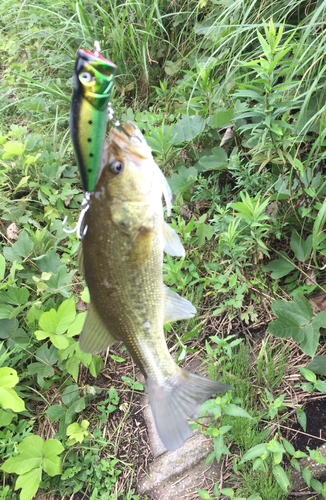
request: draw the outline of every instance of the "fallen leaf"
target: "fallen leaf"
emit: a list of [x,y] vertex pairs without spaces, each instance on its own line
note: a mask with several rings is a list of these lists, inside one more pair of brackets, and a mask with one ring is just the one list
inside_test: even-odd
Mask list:
[[310,277],[308,277],[305,279],[305,283],[308,285],[316,285],[316,277],[314,271],[315,270],[309,270],[305,273]]
[[309,299],[308,299],[313,309],[313,313],[316,314],[320,312],[321,311],[325,311],[326,309],[326,293],[324,292],[320,292],[314,296]]
[[234,129],[233,127],[228,127],[225,132],[223,137],[220,143],[219,147],[222,147],[229,139],[233,138],[235,134]]
[[180,207],[180,213],[182,217],[190,220],[192,213],[190,209],[185,205]]
[[68,195],[64,201],[65,206],[68,206],[71,200],[73,199],[74,195],[72,194],[70,195]]
[[7,235],[8,238],[12,240],[18,240],[18,237],[19,231],[15,223],[13,223],[9,225],[6,231]]
[[82,310],[82,311],[86,311],[88,309],[88,305],[87,303],[80,299],[80,301],[79,299],[76,305],[76,308]]

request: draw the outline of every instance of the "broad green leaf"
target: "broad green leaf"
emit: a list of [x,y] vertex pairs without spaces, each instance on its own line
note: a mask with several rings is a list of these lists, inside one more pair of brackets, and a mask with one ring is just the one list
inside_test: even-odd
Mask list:
[[267,444],[265,443],[260,443],[247,451],[242,458],[240,463],[243,463],[249,460],[259,457],[266,454],[267,450]]
[[64,449],[63,445],[56,439],[48,439],[43,446],[43,463],[42,465],[45,472],[51,476],[54,476],[62,473],[62,459],[57,455],[61,454]]
[[81,300],[82,300],[87,303],[91,302],[90,301],[90,296],[88,287],[85,287],[83,291],[80,296]]
[[172,178],[168,178],[168,182],[170,186],[173,193],[183,192],[189,189],[193,185],[196,180],[198,173],[195,167],[186,168],[183,164],[179,170],[178,174],[174,172],[171,177]]
[[318,238],[326,219],[326,200],[324,200],[323,204],[320,209],[315,220],[313,228],[312,241],[312,243],[314,259],[316,265],[318,268],[318,264],[316,258],[316,253],[318,242]]
[[34,245],[27,232],[25,231],[21,231],[18,237],[18,240],[14,243],[12,247],[16,253],[20,256],[24,258],[26,257],[32,252]]
[[10,424],[13,419],[15,415],[13,412],[10,412],[0,409],[0,427],[5,427]]
[[213,399],[205,401],[201,406],[200,415],[200,416],[203,415],[204,412],[207,412],[214,415],[217,419],[218,418],[221,416],[221,409],[220,405],[216,404],[215,400]]
[[22,261],[23,259],[15,251],[14,244],[10,247],[4,247],[3,249],[3,253],[4,257],[10,262],[14,262],[17,261],[18,263]]
[[320,328],[326,328],[326,311],[321,311],[315,316],[312,322],[312,323],[314,330],[319,331]]
[[279,465],[275,465],[272,470],[273,470],[273,474],[277,482],[280,486],[284,492],[287,492],[290,486],[290,483],[288,478],[285,472],[281,466]]
[[3,319],[8,319],[10,318],[13,311],[14,311],[14,307],[8,304],[0,303],[0,320]]
[[271,321],[268,325],[268,333],[269,333],[277,337],[284,338],[292,337],[296,341],[301,343],[304,339],[304,333],[299,324],[294,318],[290,316],[285,313],[281,313],[278,319]]
[[85,397],[81,397],[70,406],[70,410],[71,410],[76,413],[78,413],[85,409],[86,406]]
[[69,374],[71,374],[76,383],[77,382],[79,371],[79,366],[80,362],[78,358],[74,355],[73,355],[68,358],[66,363],[66,367],[65,367]]
[[40,436],[36,435],[32,435],[25,438],[23,440],[17,447],[17,449],[20,453],[17,456],[7,459],[1,467],[2,470],[9,473],[24,474],[29,471],[36,468],[40,467],[42,463],[43,449],[43,440]]
[[45,364],[50,365],[54,365],[59,359],[59,358],[57,354],[57,349],[52,344],[49,349],[45,343],[41,348],[36,351],[35,356],[36,354],[36,359],[38,359],[44,362]]
[[[92,355],[92,358],[90,363],[88,366],[88,368],[92,376],[96,378],[101,370],[104,366],[104,362],[103,361],[100,357],[96,355]],[[137,388],[135,384],[135,389],[138,390],[143,390],[143,386]]]
[[273,466],[281,463],[283,458],[283,453],[281,452],[273,452],[272,457]]
[[31,364],[28,366],[28,372],[33,375],[37,374],[37,381],[41,388],[43,389],[45,382],[44,383],[44,378],[49,378],[53,376],[54,374],[54,370],[52,366],[44,364],[45,363],[40,362],[36,362]]
[[9,159],[15,156],[20,156],[23,154],[24,150],[24,144],[18,141],[7,141],[3,146],[2,160],[3,159]]
[[79,396],[78,385],[74,385],[67,386],[66,388],[63,392],[62,397],[62,401],[66,406],[70,406],[75,402],[77,401]]
[[304,367],[299,367],[299,370],[301,374],[302,374],[304,378],[310,382],[314,383],[316,380],[316,376],[313,372],[308,369]]
[[214,228],[211,226],[204,223],[198,225],[196,229],[196,234],[198,238],[198,247],[201,248],[205,243],[205,239],[210,240],[212,237],[214,233]]
[[57,274],[59,267],[63,265],[58,254],[56,250],[54,249],[49,250],[46,254],[33,259],[37,266],[41,272],[49,272],[55,274]]
[[212,500],[209,494],[206,490],[201,489],[197,489],[196,487],[197,494],[198,493],[202,499],[207,500]]
[[17,373],[14,369],[7,367],[2,367],[0,370],[0,405],[5,409],[11,409],[16,412],[20,412],[25,410],[25,404],[23,400],[19,397],[13,388],[19,381]]
[[323,486],[321,482],[316,479],[312,478],[310,482],[310,487],[315,491],[319,493],[321,493],[323,489]]
[[284,259],[282,256],[278,259],[271,261],[270,263],[263,267],[264,271],[272,271],[271,276],[273,279],[277,279],[282,277],[290,273],[295,267],[294,265],[289,258],[284,252],[280,252],[280,254],[284,255]]
[[2,281],[4,277],[5,273],[6,264],[5,259],[1,253],[0,255],[0,281]]
[[48,416],[49,417],[51,422],[53,422],[60,419],[64,416],[66,412],[66,408],[60,404],[61,405],[53,405],[48,408],[45,412]]
[[299,461],[295,458],[292,458],[290,462],[293,467],[299,472],[301,471],[300,465]]
[[167,60],[166,63],[165,68],[165,72],[168,74],[166,75],[172,76],[179,72],[181,68],[182,59],[175,61]]
[[42,314],[39,321],[39,325],[44,331],[58,334],[62,334],[66,331],[73,321],[76,315],[75,305],[73,297],[72,299],[65,300],[59,307],[57,312],[55,309],[51,309],[51,310]]
[[318,355],[313,358],[313,359],[309,364],[308,366],[309,370],[313,371],[314,373],[322,375],[326,375],[326,355]]
[[304,329],[304,335],[305,335],[304,339],[301,343],[301,347],[304,352],[308,355],[312,357],[314,356],[316,351],[319,344],[319,339],[320,335],[319,333],[319,329],[315,330],[312,324],[308,324]]
[[275,439],[272,440],[268,442],[267,447],[268,451],[272,452],[273,453],[285,453],[285,450],[281,444]]
[[28,300],[30,294],[27,288],[19,288],[16,286],[13,286],[9,287],[7,292],[1,291],[0,294],[0,300],[4,300],[3,301],[14,305],[18,305],[25,304]]
[[304,479],[308,486],[310,486],[311,476],[311,470],[310,472],[309,468],[304,468],[302,472],[302,475]]
[[300,237],[300,236],[295,229],[294,231],[293,229],[291,237],[290,245],[296,257],[299,261],[304,262],[308,259],[309,259],[312,249],[312,235],[309,235],[306,240]]
[[294,455],[295,451],[295,449],[293,445],[288,441],[284,438],[282,438],[283,444],[285,449],[289,454]]
[[68,329],[67,334],[68,337],[72,337],[80,333],[81,332],[86,318],[87,313],[88,312],[78,313],[74,320],[71,324]]
[[189,116],[184,114],[178,122],[172,127],[171,134],[176,136],[174,141],[176,145],[181,144],[184,142],[189,142],[193,140],[197,136],[200,134],[204,126],[204,118],[199,115]]
[[233,498],[234,494],[234,491],[230,488],[222,488],[220,491],[221,494],[229,496],[231,498]]
[[70,437],[67,441],[67,445],[72,445],[76,443],[77,442],[82,443],[85,437],[90,437],[91,435],[89,431],[87,429],[90,423],[86,420],[81,421],[81,425],[77,423],[73,423],[69,425],[66,431],[66,435]]
[[65,335],[57,335],[53,333],[49,333],[49,337],[54,346],[58,349],[66,349],[69,345],[69,340],[67,336]]
[[307,458],[308,456],[307,454],[303,452],[298,450],[298,451],[295,452],[294,455],[295,458]]
[[222,455],[225,451],[224,450],[224,441],[223,436],[224,435],[220,434],[219,435],[213,438],[213,442],[214,446],[215,457],[218,463],[219,463],[220,460]]
[[209,117],[208,122],[208,126],[216,128],[219,128],[227,126],[232,124],[234,113],[234,108],[227,109],[223,109],[219,108],[214,114]]
[[326,382],[318,380],[317,380],[315,384],[315,389],[316,389],[321,392],[326,394]]
[[290,315],[298,322],[300,326],[307,324],[311,319],[313,314],[312,307],[310,303],[304,296],[301,292],[296,292],[294,295],[294,300],[290,302],[283,300],[275,300],[272,304],[272,310],[275,315],[279,317],[282,314]]
[[298,422],[301,426],[306,433],[307,420],[305,412],[301,408],[297,408],[296,413]]
[[225,404],[222,406],[222,410],[223,410],[225,414],[233,416],[243,417],[247,418],[252,419],[252,418],[245,410],[234,404]]
[[211,151],[212,155],[206,155],[201,157],[198,162],[199,167],[196,167],[198,171],[203,172],[209,170],[219,170],[227,167],[228,163],[228,158],[226,153],[224,149],[220,147],[214,147]]
[[25,473],[20,475],[17,479],[15,487],[15,490],[22,488],[20,494],[20,500],[31,500],[36,493],[39,487],[41,481],[42,473],[42,467],[37,467]]
[[71,294],[67,285],[70,284],[75,271],[67,272],[67,266],[63,265],[58,269],[58,273],[54,275],[51,275],[50,279],[47,281],[47,285],[60,293],[66,297],[70,297]]
[[258,469],[264,472],[265,472],[265,470],[264,461],[260,458],[256,458],[253,463],[252,468],[253,472],[254,471]]

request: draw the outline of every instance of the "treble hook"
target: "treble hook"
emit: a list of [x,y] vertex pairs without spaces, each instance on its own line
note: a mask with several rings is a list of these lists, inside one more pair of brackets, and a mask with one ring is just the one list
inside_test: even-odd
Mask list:
[[[121,131],[130,139],[135,139],[135,138],[139,140],[139,142],[143,142],[142,141],[137,135],[130,135],[121,124],[119,120],[117,120],[112,124]],[[114,116],[114,112],[111,101],[108,104],[107,114],[108,112],[108,120],[111,121],[113,120]]]

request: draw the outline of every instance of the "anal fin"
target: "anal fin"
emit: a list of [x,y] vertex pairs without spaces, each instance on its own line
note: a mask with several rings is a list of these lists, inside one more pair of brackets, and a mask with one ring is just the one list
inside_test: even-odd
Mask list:
[[91,302],[88,312],[83,329],[80,335],[79,340],[79,346],[82,351],[93,354],[98,353],[104,350],[112,344],[118,342],[109,331],[101,319],[92,303]]

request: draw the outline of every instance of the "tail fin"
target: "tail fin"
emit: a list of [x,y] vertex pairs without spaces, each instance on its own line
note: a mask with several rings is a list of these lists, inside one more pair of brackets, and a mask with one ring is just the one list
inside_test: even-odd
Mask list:
[[165,447],[171,451],[175,450],[183,444],[186,439],[190,436],[191,432],[187,419],[195,416],[199,412],[201,404],[213,394],[233,389],[233,387],[196,375],[178,367],[177,372],[161,384],[154,380],[149,378],[147,380],[147,387],[150,405],[152,410],[157,430],[161,440]]

